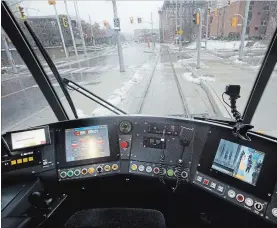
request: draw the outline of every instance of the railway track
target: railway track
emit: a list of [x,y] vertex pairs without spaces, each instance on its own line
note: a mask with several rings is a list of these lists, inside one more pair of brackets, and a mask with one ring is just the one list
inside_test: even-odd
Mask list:
[[[163,47],[162,47],[161,51],[162,53],[167,55],[169,62],[170,67],[172,72],[172,76],[174,79],[174,80],[176,87],[176,96],[178,96],[179,97],[181,102],[182,108],[183,113],[178,113],[178,115],[182,115],[187,118],[191,117],[189,111],[185,96],[181,87],[180,81],[179,80],[173,63],[171,54],[168,48],[167,49]],[[152,99],[154,98],[149,96],[149,91],[151,87],[152,83],[155,83],[155,79],[154,81],[153,79],[155,76],[157,65],[160,59],[162,54],[161,54],[157,60],[155,64],[151,75],[149,79],[149,82],[145,91],[143,95],[143,98],[141,103],[139,109],[138,113],[140,114],[145,113],[144,110],[145,103],[147,99]]]

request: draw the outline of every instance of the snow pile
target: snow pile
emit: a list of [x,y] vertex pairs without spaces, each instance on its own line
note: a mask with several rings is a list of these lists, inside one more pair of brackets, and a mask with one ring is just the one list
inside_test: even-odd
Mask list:
[[259,42],[255,42],[253,45],[253,48],[266,48],[267,50],[268,45],[264,44],[266,43]]
[[[225,51],[234,50],[238,50],[240,46],[241,41],[226,41],[212,40],[208,40],[207,45],[207,49],[210,50],[227,50]],[[196,42],[194,42],[184,48],[188,49],[196,49],[197,47]],[[201,47],[205,47],[205,42],[202,41],[201,43]],[[245,41],[245,47],[248,41]]]
[[187,72],[183,74],[183,77],[188,81],[199,85],[201,82],[201,80],[206,81],[214,82],[216,80],[212,77],[205,76],[197,77],[193,77],[192,73],[191,72]]
[[76,111],[78,116],[78,118],[88,118],[89,116],[85,114],[84,113],[81,109],[77,109]]
[[[143,77],[142,71],[141,73],[140,70],[137,70],[129,79],[127,82],[125,82],[121,88],[117,89],[111,94],[109,96],[107,100],[110,103],[116,106],[118,106],[126,97],[129,90],[137,83],[141,81]],[[98,107],[100,108],[96,108],[92,113],[92,115],[107,115],[111,114],[111,111],[103,107]],[[148,68],[148,64],[144,64],[143,66]]]

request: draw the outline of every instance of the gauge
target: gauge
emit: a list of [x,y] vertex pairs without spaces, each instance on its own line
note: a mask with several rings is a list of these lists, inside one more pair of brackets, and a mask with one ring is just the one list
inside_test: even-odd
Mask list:
[[126,134],[130,132],[131,132],[132,128],[132,125],[130,121],[122,121],[119,126],[119,129],[121,133]]

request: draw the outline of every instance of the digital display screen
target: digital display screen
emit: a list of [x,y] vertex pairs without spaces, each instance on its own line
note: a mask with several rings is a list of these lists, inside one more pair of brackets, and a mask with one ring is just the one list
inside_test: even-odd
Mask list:
[[79,128],[67,129],[65,131],[66,155],[66,162],[78,161],[83,160],[97,158],[110,156],[110,150],[108,132],[108,125],[98,125],[96,126],[83,127]]
[[45,128],[41,128],[43,129],[37,129],[26,131],[21,132],[11,133],[11,138],[12,148],[13,150],[25,148],[42,145],[47,144],[47,139],[46,135]]
[[221,138],[212,166],[212,170],[213,169],[231,176],[249,184],[256,186],[257,181],[264,161],[265,153],[258,151],[254,149],[231,142]]

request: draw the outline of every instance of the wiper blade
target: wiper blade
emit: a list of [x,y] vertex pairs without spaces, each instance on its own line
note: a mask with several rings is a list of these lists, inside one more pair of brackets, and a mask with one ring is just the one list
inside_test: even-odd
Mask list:
[[[63,78],[63,83],[69,87],[70,88],[90,99],[97,103],[98,104],[109,110],[118,115],[123,114],[127,114],[126,112],[120,109],[102,98],[91,92],[85,88],[73,81],[66,78]],[[70,83],[74,85],[75,86],[70,85]],[[82,89],[83,91],[79,90]],[[97,98],[98,100],[94,99]],[[83,92],[84,91],[86,92]],[[87,93],[89,94],[86,94]],[[89,96],[90,95],[92,96]],[[99,100],[101,101],[98,101]],[[111,107],[108,107],[109,106]],[[118,111],[120,112],[117,112]]]
[[235,120],[223,119],[215,118],[211,117],[207,118],[209,117],[197,116],[193,116],[193,119],[205,121],[210,122],[222,124],[226,125],[233,126],[237,123],[236,122]]
[[52,60],[49,56],[48,54],[41,43],[36,35],[27,22],[26,20],[24,23],[29,32],[38,48],[42,54],[47,63],[61,88],[70,106],[75,118],[78,119],[78,117],[76,109],[73,102],[67,89],[63,83],[62,79],[55,65]]

